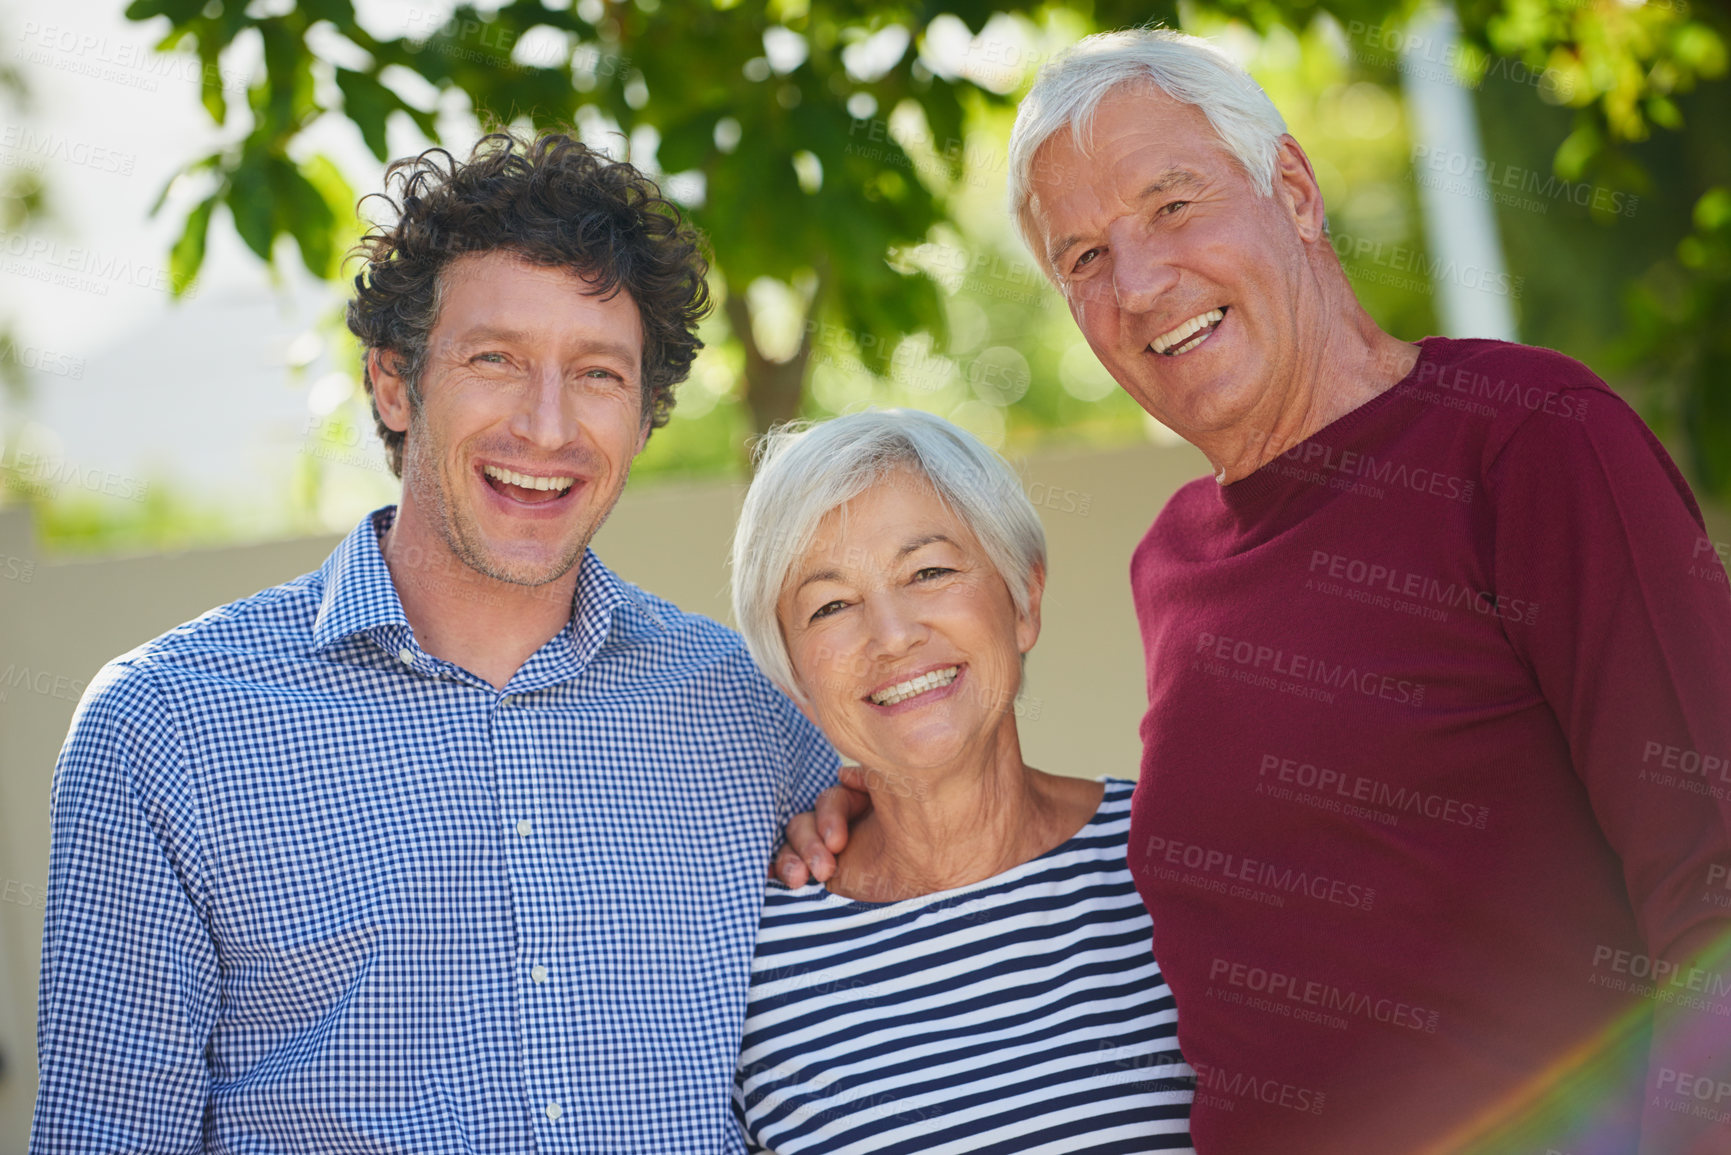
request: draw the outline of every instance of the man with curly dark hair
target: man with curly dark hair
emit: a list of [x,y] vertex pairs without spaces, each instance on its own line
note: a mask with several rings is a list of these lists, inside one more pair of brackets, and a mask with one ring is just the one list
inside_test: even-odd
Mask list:
[[709,305],[699,240],[649,179],[566,136],[490,134],[463,162],[436,149],[387,170],[391,220],[365,239],[348,323],[366,346],[366,382],[402,500],[365,518],[318,571],[214,611],[108,664],[80,706],[56,772],[39,1028],[41,1079],[32,1151],[738,1151],[730,1099],[765,864],[782,824],[835,778],[835,753],[752,663],[735,634],[622,582],[587,548],[700,346],[694,329]]

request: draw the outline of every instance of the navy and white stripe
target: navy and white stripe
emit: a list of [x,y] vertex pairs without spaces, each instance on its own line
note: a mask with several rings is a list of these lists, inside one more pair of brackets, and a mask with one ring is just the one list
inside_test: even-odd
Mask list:
[[786,820],[834,779],[835,752],[755,668],[736,634],[633,588],[585,554],[572,617],[501,689],[419,646],[377,544],[388,508],[359,525],[319,571],[214,611],[107,665],[80,705],[56,773],[39,1022],[40,1075],[32,1153],[116,1152],[722,1152],[742,1150],[730,1100],[766,862]]
[[751,1148],[785,1155],[917,1152],[1115,1153],[1191,1150],[1187,1121],[1196,1077],[1177,1052],[1174,1002],[1151,953],[1152,926],[1125,865],[1132,783],[1108,779],[1100,810],[1073,838],[1039,858],[975,884],[900,902],[871,904],[841,897],[816,884],[793,890],[770,883],[760,927],[736,1090],[736,1102]]

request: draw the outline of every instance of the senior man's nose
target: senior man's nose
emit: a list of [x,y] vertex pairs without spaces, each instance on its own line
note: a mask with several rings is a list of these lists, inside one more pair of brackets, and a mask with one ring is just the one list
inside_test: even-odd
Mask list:
[[1127,222],[1121,236],[1114,238],[1111,270],[1112,288],[1118,309],[1128,312],[1147,312],[1157,307],[1163,296],[1177,285],[1180,273],[1171,263],[1164,246],[1133,223]]
[[555,365],[544,365],[533,368],[523,384],[510,425],[513,434],[537,448],[552,451],[563,448],[576,438],[579,424],[572,406],[572,392],[566,388],[562,371]]

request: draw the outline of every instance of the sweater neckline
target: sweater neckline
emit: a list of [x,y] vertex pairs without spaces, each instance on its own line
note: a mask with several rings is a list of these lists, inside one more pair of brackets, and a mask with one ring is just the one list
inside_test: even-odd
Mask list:
[[1418,340],[1419,356],[1405,376],[1385,390],[1294,445],[1247,476],[1234,482],[1215,486],[1221,502],[1231,512],[1240,516],[1258,513],[1275,499],[1303,487],[1308,491],[1316,488],[1311,482],[1285,474],[1279,467],[1288,456],[1303,447],[1322,440],[1336,448],[1358,436],[1384,413],[1394,401],[1409,392],[1423,365],[1436,359],[1443,337],[1429,336]]
[[1101,827],[1108,822],[1122,820],[1134,785],[1133,781],[1104,776],[1098,779],[1104,786],[1102,798],[1094,813],[1083,826],[1063,842],[1033,858],[984,879],[910,898],[879,902],[849,898],[831,891],[821,882],[810,882],[806,887],[788,893],[806,897],[802,892],[809,891],[824,905],[837,909],[860,911],[882,911],[919,908],[953,903],[976,893],[1005,885],[1019,876],[1042,869],[1051,861],[1075,852],[1090,840],[1099,837]]

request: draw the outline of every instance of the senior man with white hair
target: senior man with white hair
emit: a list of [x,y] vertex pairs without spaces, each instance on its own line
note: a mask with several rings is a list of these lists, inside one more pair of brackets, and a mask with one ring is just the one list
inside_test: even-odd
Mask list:
[[[1191,1127],[1203,1153],[1731,1152],[1731,911],[1723,900],[1731,855],[1731,601],[1689,488],[1640,419],[1585,366],[1552,351],[1487,340],[1396,340],[1360,306],[1327,238],[1323,201],[1310,162],[1265,94],[1225,55],[1191,36],[1144,30],[1089,37],[1047,68],[1021,107],[1010,145],[1012,203],[1019,226],[1104,366],[1147,411],[1205,452],[1216,474],[1185,485],[1163,508],[1132,559],[1132,585],[1145,645],[1149,701],[1128,860],[1153,918],[1155,948],[1178,1002],[1181,1048],[1200,1076]],[[830,865],[811,827],[796,821],[789,838],[821,877]],[[845,844],[840,797],[820,808],[830,850]]]

